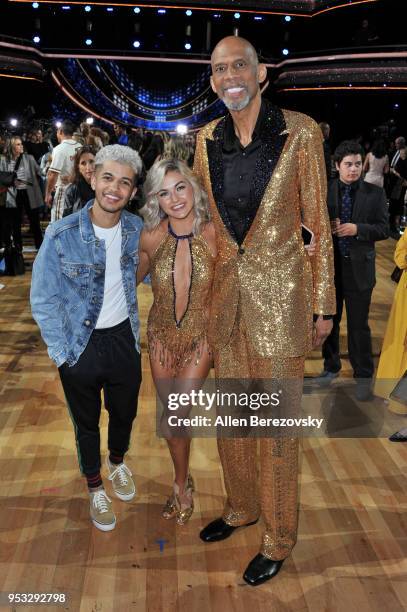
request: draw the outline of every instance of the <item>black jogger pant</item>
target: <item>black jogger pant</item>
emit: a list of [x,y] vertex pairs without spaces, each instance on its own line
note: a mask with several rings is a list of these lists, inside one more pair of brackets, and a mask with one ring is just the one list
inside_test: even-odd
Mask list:
[[108,449],[118,455],[124,455],[129,446],[132,424],[137,412],[138,395],[141,382],[141,355],[137,352],[129,319],[111,328],[94,330],[86,348],[75,365],[70,367],[65,363],[59,369],[60,376],[70,413],[74,426],[80,469],[84,475],[93,475],[101,469],[99,424],[101,409],[101,392],[103,388],[106,409],[109,414],[108,437]]

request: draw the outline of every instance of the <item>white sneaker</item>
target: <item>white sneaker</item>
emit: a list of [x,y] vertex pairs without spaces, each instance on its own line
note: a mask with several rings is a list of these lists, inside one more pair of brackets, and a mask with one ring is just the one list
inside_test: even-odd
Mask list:
[[129,501],[134,498],[136,493],[135,486],[130,469],[129,469],[124,462],[118,465],[111,464],[108,457],[106,459],[106,463],[109,473],[108,479],[111,481],[114,493],[121,501]]
[[90,492],[90,515],[94,526],[103,531],[109,531],[114,529],[116,524],[116,518],[112,509],[111,501],[103,488],[94,492]]

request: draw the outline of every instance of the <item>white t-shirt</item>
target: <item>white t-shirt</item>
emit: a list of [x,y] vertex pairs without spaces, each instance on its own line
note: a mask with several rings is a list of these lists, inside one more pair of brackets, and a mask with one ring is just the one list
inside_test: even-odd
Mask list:
[[72,139],[63,140],[63,141],[53,149],[51,164],[49,169],[58,173],[59,175],[57,180],[56,187],[59,187],[63,184],[60,177],[70,175],[73,169],[73,166],[76,150],[82,146],[81,144]]
[[94,231],[97,238],[105,241],[106,258],[104,294],[102,308],[96,324],[96,329],[109,328],[119,324],[129,317],[122,279],[121,266],[120,268],[122,235],[121,230],[121,221],[117,225],[111,228],[103,228],[93,224]]

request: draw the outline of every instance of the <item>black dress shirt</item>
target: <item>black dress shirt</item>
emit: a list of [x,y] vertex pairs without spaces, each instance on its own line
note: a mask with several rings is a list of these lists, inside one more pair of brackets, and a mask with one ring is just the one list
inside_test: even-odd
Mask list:
[[260,201],[254,201],[251,188],[257,161],[262,142],[261,138],[263,123],[266,116],[265,104],[262,102],[259,114],[253,134],[251,143],[244,148],[235,133],[232,117],[228,116],[225,123],[223,150],[224,180],[224,202],[239,245],[241,245],[252,223],[260,205]]

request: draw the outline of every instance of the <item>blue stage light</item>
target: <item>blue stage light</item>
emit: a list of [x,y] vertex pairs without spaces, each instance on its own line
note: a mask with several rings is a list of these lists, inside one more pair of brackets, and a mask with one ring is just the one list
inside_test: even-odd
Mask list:
[[140,41],[136,40],[133,43],[133,47],[135,48],[139,48],[141,44]]
[[234,18],[236,19],[240,19],[240,13],[236,12],[235,14],[234,12]]
[[91,46],[92,44],[92,39],[88,38],[85,40],[85,44],[88,46]]
[[158,9],[157,12],[159,14],[165,14],[166,12],[166,10],[164,9]]
[[113,12],[114,10],[114,8],[112,7],[107,7],[106,10],[108,12]]
[[39,43],[40,41],[40,37],[37,35],[33,37],[33,42],[35,43]]
[[91,6],[87,5],[86,5],[84,9],[86,13],[87,12],[90,12],[91,10]]
[[288,56],[289,54],[289,50],[286,48],[285,47],[282,51],[282,53],[284,56]]
[[62,8],[62,10],[69,10],[72,8],[68,5],[63,5]]
[[192,14],[192,10],[186,10],[186,14],[187,16],[191,16]]
[[32,4],[32,8],[35,9],[39,8],[39,3],[37,2],[33,2]]
[[288,15],[286,15],[284,19],[285,19],[286,22],[290,22],[292,19],[292,17]]
[[134,9],[134,13],[137,14],[138,14],[142,11],[141,10],[139,7],[135,7]]
[[214,14],[213,17],[215,18],[219,18],[222,16],[219,14]]
[[255,15],[254,20],[259,21],[263,20],[263,17],[261,16],[256,16]]
[[186,50],[190,50],[192,47],[190,43],[185,43],[185,45],[184,46]]

